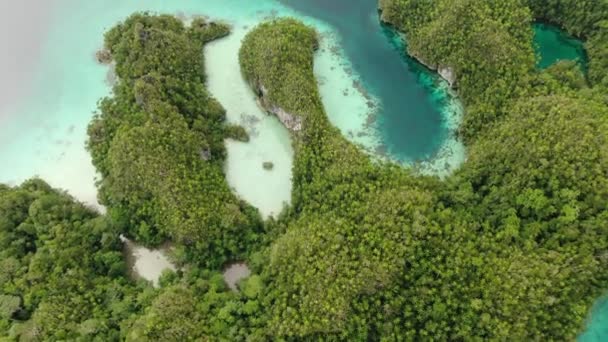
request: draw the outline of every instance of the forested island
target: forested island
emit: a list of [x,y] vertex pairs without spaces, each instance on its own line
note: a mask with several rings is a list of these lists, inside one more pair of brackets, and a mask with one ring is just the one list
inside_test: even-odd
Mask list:
[[[248,140],[245,129],[227,123],[225,109],[207,92],[203,55],[205,44],[230,34],[230,25],[197,18],[186,24],[175,16],[137,13],[106,32],[104,49],[118,76],[111,95],[100,100],[98,112],[89,126],[87,147],[101,178],[98,184],[100,201],[108,210],[103,216],[37,178],[14,187],[0,186],[0,340],[47,341],[63,340],[102,341],[280,341],[557,340],[574,340],[583,330],[594,302],[608,291],[608,62],[608,5],[605,1],[467,0],[380,0],[381,19],[405,36],[409,55],[450,78],[467,111],[459,133],[469,149],[466,163],[445,180],[423,175],[389,162],[374,161],[329,122],[313,71],[315,53],[321,38],[315,30],[292,18],[274,18],[252,29],[242,42],[239,57],[242,73],[266,111],[277,116],[292,134],[295,153],[292,202],[278,217],[264,220],[257,210],[232,192],[224,176],[225,139]],[[555,24],[584,41],[589,65],[582,69],[576,62],[562,61],[542,70],[537,68],[532,27],[534,21]],[[122,252],[121,235],[153,248],[170,241],[177,270],[163,273],[157,288],[146,282],[131,279]],[[219,272],[230,262],[245,262],[253,273],[231,291]]]

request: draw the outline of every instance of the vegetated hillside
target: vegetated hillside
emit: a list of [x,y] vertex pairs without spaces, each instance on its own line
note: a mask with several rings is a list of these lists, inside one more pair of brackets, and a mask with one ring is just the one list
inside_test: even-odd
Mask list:
[[[328,123],[316,91],[295,92],[299,99],[286,99],[282,89],[312,89],[316,83],[312,71],[314,35],[296,20],[282,19],[261,25],[246,37],[240,56],[246,78],[254,85],[264,84],[268,98],[263,101],[269,108],[283,108],[303,119],[304,127],[296,136],[296,166],[294,170],[294,206],[286,223],[286,231],[270,248],[268,266],[262,272],[270,287],[269,321],[275,337],[313,338],[330,337],[347,340],[410,339],[565,339],[574,338],[581,330],[592,303],[608,286],[606,269],[607,233],[608,107],[594,95],[573,63],[562,63],[540,74],[534,68],[530,34],[512,34],[530,47],[529,67],[516,66],[518,74],[511,80],[512,86],[488,76],[494,66],[487,64],[488,70],[466,71],[469,78],[501,83],[509,92],[494,92],[503,97],[498,103],[486,102],[504,113],[470,137],[470,157],[465,166],[444,183],[414,175],[390,165],[373,165]],[[513,5],[524,15],[515,15],[502,8],[482,10],[483,14],[507,27],[512,17],[531,23],[530,10]],[[463,59],[468,64],[484,64],[479,53]],[[467,46],[456,41],[449,48],[457,55]],[[513,57],[499,63],[508,75]],[[292,70],[307,70],[308,76],[289,77]],[[459,92],[476,92],[461,81]],[[275,89],[271,75],[284,75]],[[309,51],[308,59],[302,59],[300,51]]]
[[[235,322],[259,306],[255,300],[261,286],[258,278],[252,277],[243,286],[242,296],[231,292],[218,272],[201,269],[200,264],[217,270],[222,263],[232,258],[242,258],[257,245],[261,222],[256,210],[238,200],[229,190],[222,172],[222,161],[225,155],[223,140],[227,136],[243,138],[243,128],[224,125],[224,110],[207,92],[204,86],[202,47],[205,42],[229,34],[228,26],[197,19],[187,28],[175,17],[135,14],[106,34],[106,49],[110,52],[120,80],[113,90],[113,95],[100,101],[100,112],[90,125],[88,147],[101,174],[100,194],[109,214],[102,216],[38,179],[31,180],[12,188],[0,185],[0,340],[59,341],[71,340],[94,341],[175,341],[244,337]],[[119,234],[131,236],[144,243],[155,244],[171,237],[176,247],[175,257],[180,264],[189,264],[176,273],[165,274],[160,281],[161,289],[153,289],[149,283],[134,281],[128,278]]]
[[[382,0],[383,18],[406,34],[412,54],[430,65],[450,67],[456,72],[458,90],[466,105],[466,118],[462,131],[470,149],[467,163],[446,181],[420,176],[394,165],[374,163],[330,124],[322,106],[313,72],[314,52],[319,43],[315,31],[290,18],[261,23],[244,39],[240,55],[243,73],[268,110],[292,124],[295,148],[293,205],[276,220],[261,222],[257,211],[231,194],[222,171],[225,137],[246,138],[242,128],[225,125],[224,110],[205,90],[202,45],[229,33],[229,27],[197,19],[189,26],[170,16],[136,14],[106,33],[106,46],[120,79],[111,96],[100,101],[100,110],[90,126],[88,147],[101,176],[100,195],[109,212],[103,218],[36,179],[13,189],[0,185],[0,337],[27,340],[172,341],[195,340],[263,341],[272,340],[571,340],[580,332],[593,301],[608,288],[608,112],[605,85],[601,79],[602,57],[589,49],[591,69],[587,78],[574,63],[561,62],[543,71],[535,70],[530,24],[540,12],[582,37],[601,41],[604,13],[593,6],[576,7],[586,31],[578,33],[563,11],[572,10],[558,1],[545,11],[536,2],[465,0],[449,1]],[[121,233],[151,245],[172,239],[181,270],[163,275],[160,289],[127,279],[118,237]],[[238,293],[228,291],[218,270],[225,261],[245,258],[255,274],[240,284]]]

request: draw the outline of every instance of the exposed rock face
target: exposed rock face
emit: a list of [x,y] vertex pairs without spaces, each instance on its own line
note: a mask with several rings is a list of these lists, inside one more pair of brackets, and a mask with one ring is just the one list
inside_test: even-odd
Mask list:
[[118,75],[116,74],[115,65],[116,64],[112,63],[109,66],[109,68],[106,74],[106,84],[111,87],[113,87],[118,81]]
[[248,277],[251,275],[251,271],[245,263],[235,263],[226,268],[223,275],[225,281],[230,289],[236,292],[239,290],[237,286],[239,281]]
[[[407,52],[409,56],[415,59],[419,62],[424,65],[429,69],[433,71],[437,71],[440,76],[447,82],[451,88],[455,88],[457,81],[457,76],[455,71],[452,67],[439,65],[428,62],[409,48],[408,48]],[[384,11],[389,1],[385,0],[380,0],[379,9],[381,16],[381,21],[387,24],[392,25],[392,23],[384,15],[386,11]],[[407,40],[403,33],[398,33],[401,35],[402,39]]]
[[[408,48],[407,52],[408,54],[409,55],[425,66],[429,69],[435,71],[439,68],[438,67],[436,64],[433,64],[428,62]],[[405,37],[402,38],[405,39]]]
[[438,67],[438,72],[441,77],[447,81],[450,87],[454,87],[456,82],[456,75],[454,70],[450,67]]
[[201,159],[205,161],[209,161],[211,158],[211,151],[207,148],[202,150],[199,153]]
[[273,104],[268,103],[266,99],[268,92],[266,88],[262,85],[258,86],[261,96],[261,100],[262,104],[268,111],[276,116],[283,125],[291,131],[296,132],[300,132],[303,128],[303,120],[300,116],[289,113],[283,109]]
[[271,106],[269,109],[270,112],[277,116],[281,123],[290,130],[296,132],[301,131],[303,127],[303,121],[301,117],[291,114],[287,112],[281,108],[276,106]]
[[106,49],[100,49],[102,50],[98,50],[95,55],[97,62],[101,64],[110,64],[112,61],[112,56],[110,51]]
[[430,63],[427,62],[422,58],[408,49],[408,54],[425,66],[429,69],[437,72],[444,80],[448,82],[449,85],[452,89],[456,85],[457,79],[456,73],[452,67],[447,66],[443,66]]

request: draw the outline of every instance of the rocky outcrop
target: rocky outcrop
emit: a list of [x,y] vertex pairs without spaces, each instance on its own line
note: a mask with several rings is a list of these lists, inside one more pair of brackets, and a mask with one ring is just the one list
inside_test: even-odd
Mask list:
[[258,86],[261,104],[267,111],[276,116],[283,125],[291,131],[296,132],[300,132],[303,128],[303,119],[299,116],[288,112],[276,105],[271,103],[267,99],[268,90],[262,85]]
[[264,162],[263,164],[263,168],[268,171],[273,170],[274,168],[274,163],[270,162]]
[[211,152],[209,148],[207,148],[199,151],[200,158],[205,161],[209,161],[211,158]]
[[439,66],[437,70],[439,75],[445,80],[448,82],[449,86],[453,88],[455,86],[457,78],[456,77],[455,71],[450,67],[443,67]]
[[429,63],[421,57],[418,55],[412,52],[411,49],[408,48],[408,52],[407,50],[408,55],[415,59],[420,63],[427,67],[429,69],[435,71],[439,68],[438,67],[436,64]]

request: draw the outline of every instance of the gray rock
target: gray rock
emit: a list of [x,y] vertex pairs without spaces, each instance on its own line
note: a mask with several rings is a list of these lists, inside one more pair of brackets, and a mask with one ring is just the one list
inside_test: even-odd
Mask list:
[[437,71],[440,77],[442,77],[449,85],[452,89],[456,84],[457,80],[457,76],[453,68],[449,66],[436,65],[426,61],[421,57],[415,54],[410,50],[408,50],[408,54],[432,71]]
[[261,101],[264,107],[272,114],[274,114],[285,127],[294,132],[300,132],[303,128],[303,120],[300,116],[293,114],[289,113],[283,109],[273,104],[266,105],[267,101],[265,99],[268,93],[267,89],[262,85],[260,85],[259,88],[261,95]]
[[269,109],[271,113],[277,116],[277,117],[282,124],[290,130],[296,132],[301,131],[303,127],[303,121],[301,117],[291,114],[287,112],[281,108],[276,106],[273,106]]
[[268,161],[263,163],[263,167],[264,169],[269,171],[273,169],[274,168],[274,164],[271,162]]

